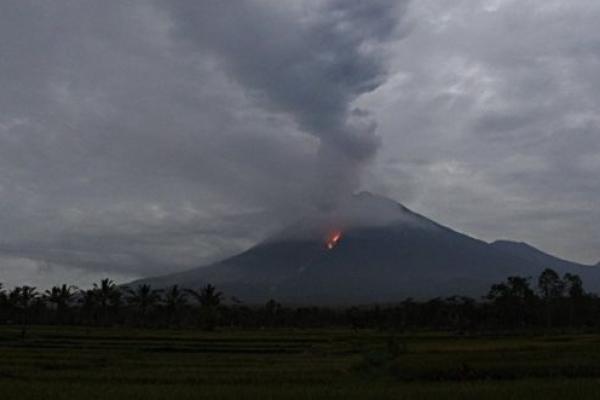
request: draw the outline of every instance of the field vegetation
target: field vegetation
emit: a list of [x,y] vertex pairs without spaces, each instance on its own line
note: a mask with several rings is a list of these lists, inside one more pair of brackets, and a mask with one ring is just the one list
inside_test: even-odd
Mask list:
[[304,329],[222,330],[211,332],[192,330],[158,330],[111,328],[51,327],[31,327],[25,340],[14,326],[0,328],[0,391],[3,399],[194,399],[198,398],[227,399],[441,399],[566,399],[597,398],[597,387],[600,382],[600,335],[506,336],[459,336],[436,333],[394,334],[373,330]]
[[228,298],[211,284],[194,291],[176,286],[160,291],[144,285],[133,288],[120,287],[107,278],[86,291],[65,285],[42,292],[26,285],[0,291],[0,398],[5,399],[225,399],[485,399],[595,399],[600,378],[600,299],[584,291],[581,280],[575,275],[558,276],[553,270],[545,270],[534,287],[529,278],[513,277],[492,286],[487,296],[478,300],[460,296],[419,301],[407,299],[399,303],[348,307],[285,306],[272,299],[263,305],[248,305],[235,298]]

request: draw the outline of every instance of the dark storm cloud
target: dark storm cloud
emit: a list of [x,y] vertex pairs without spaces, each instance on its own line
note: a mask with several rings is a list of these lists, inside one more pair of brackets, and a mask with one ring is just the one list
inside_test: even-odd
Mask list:
[[385,193],[446,224],[489,240],[504,237],[527,241],[567,258],[590,263],[600,259],[596,238],[600,237],[599,180],[600,46],[596,35],[600,5],[587,1],[462,0],[450,2],[420,0],[409,3],[389,1],[175,1],[171,2],[66,0],[51,2],[9,0],[0,2],[0,282],[31,282],[40,286],[68,281],[84,285],[107,274],[119,280],[194,267],[249,247],[273,229],[307,210],[319,190],[325,198],[358,185],[357,165],[365,167],[361,187]]

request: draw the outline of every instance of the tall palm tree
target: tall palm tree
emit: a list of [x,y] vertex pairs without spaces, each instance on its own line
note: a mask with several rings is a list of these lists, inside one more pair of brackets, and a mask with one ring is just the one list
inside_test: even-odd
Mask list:
[[28,309],[39,296],[36,287],[26,286],[15,287],[8,295],[10,301],[12,305],[19,309],[24,310]]
[[178,285],[173,285],[166,291],[164,296],[163,301],[167,315],[167,319],[170,326],[172,323],[179,324],[179,318],[181,310],[187,303],[187,297],[186,293],[181,290]]
[[108,278],[106,278],[101,280],[99,284],[93,283],[93,289],[96,293],[96,297],[100,306],[104,309],[106,309],[110,303],[114,295],[114,292],[117,288],[116,283]]
[[[113,308],[113,311],[117,311],[117,309],[121,304],[121,292],[115,282],[108,278],[106,278],[101,280],[99,284],[93,283],[93,290],[95,294],[96,301],[100,308],[101,316],[104,323],[108,323],[109,318],[109,308]],[[114,316],[113,312],[112,316]]]
[[29,321],[31,307],[38,298],[39,294],[35,287],[24,285],[26,286],[16,287],[8,294],[8,302],[16,312],[16,317],[21,320],[22,328],[21,335],[23,339],[25,338]]
[[88,289],[86,290],[79,290],[78,297],[79,297],[78,301],[81,305],[81,309],[82,318],[88,322],[92,321],[96,322],[97,318],[96,312],[97,310],[97,300],[96,291],[93,289]]
[[139,313],[138,317],[140,321],[144,321],[149,311],[157,304],[161,297],[160,296],[161,291],[152,289],[151,285],[146,284],[139,285],[135,290],[127,287],[123,290],[128,294],[126,299],[128,303],[136,307]]
[[222,292],[216,290],[215,286],[208,284],[198,292],[194,290],[188,289],[187,292],[194,297],[201,306],[201,323],[206,330],[213,330],[217,325],[219,317],[218,307],[223,296]]
[[55,286],[51,289],[45,291],[45,296],[48,302],[55,305],[56,309],[57,317],[59,323],[63,323],[67,312],[70,305],[75,295],[77,289],[75,286],[63,284],[62,286]]
[[200,290],[200,292],[191,289],[187,289],[186,292],[193,296],[198,302],[203,307],[215,307],[219,305],[223,296],[223,293],[219,291],[216,291],[216,287],[208,283],[205,287]]

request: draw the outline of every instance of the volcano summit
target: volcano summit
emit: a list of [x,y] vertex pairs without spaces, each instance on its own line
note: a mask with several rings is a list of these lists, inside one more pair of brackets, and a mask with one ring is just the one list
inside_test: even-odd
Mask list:
[[228,295],[235,296],[248,303],[258,303],[273,298],[279,301],[303,304],[338,304],[388,302],[398,301],[408,297],[420,299],[457,294],[475,296],[484,295],[491,285],[513,275],[537,277],[545,268],[552,268],[561,273],[569,272],[579,274],[588,290],[600,289],[600,269],[559,259],[523,243],[500,241],[491,244],[452,230],[414,212],[392,200],[366,192],[362,192],[349,198],[333,211],[304,219],[240,254],[213,264],[179,273],[134,281],[132,285],[147,283],[155,287],[164,287],[176,284],[187,287],[199,287],[208,283],[215,285]]

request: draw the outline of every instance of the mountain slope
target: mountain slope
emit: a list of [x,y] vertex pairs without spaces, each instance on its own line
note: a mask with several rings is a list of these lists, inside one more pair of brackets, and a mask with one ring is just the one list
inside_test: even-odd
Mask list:
[[[260,244],[238,255],[205,267],[197,268],[185,272],[147,279],[131,283],[148,283],[158,287],[178,284],[188,287],[198,287],[207,283],[215,284],[224,292],[251,303],[263,302],[273,297],[280,301],[300,303],[327,303],[331,304],[397,301],[407,297],[422,298],[460,294],[478,296],[486,293],[490,285],[513,275],[537,276],[549,264],[543,255],[503,243],[490,244],[455,231],[418,214],[391,200],[367,193],[361,193],[350,198],[333,211],[302,220]],[[334,232],[341,231],[341,238],[331,250],[327,246],[327,236]],[[585,267],[560,260],[561,270],[578,271]]]
[[587,267],[587,266],[569,261],[550,255],[526,243],[506,240],[499,240],[491,243],[491,246],[499,250],[513,255],[533,263],[554,269],[559,272],[571,270],[574,267]]
[[497,240],[490,245],[500,251],[501,251],[525,261],[531,264],[544,268],[550,268],[562,274],[567,273],[576,273],[580,275],[584,282],[584,287],[595,290],[600,289],[600,264],[593,266],[580,264],[562,259],[544,252],[526,243],[506,240]]

